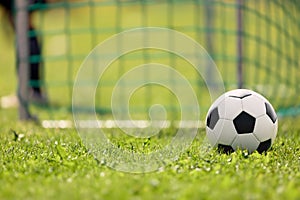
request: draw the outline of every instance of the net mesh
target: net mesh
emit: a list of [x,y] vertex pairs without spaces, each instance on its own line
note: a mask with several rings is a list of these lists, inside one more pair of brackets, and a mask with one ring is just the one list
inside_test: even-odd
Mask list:
[[[72,1],[50,1],[46,3],[37,3],[30,6],[35,30],[29,32],[29,36],[37,36],[41,42],[42,50],[42,57],[31,56],[30,61],[43,60],[44,80],[35,82],[31,80],[30,85],[43,85],[46,89],[50,103],[48,107],[31,106],[32,112],[38,112],[41,118],[50,119],[68,118],[71,112],[73,84],[78,70],[81,64],[90,51],[97,45],[114,34],[134,28],[145,27],[164,27],[179,31],[194,39],[206,49],[215,62],[222,76],[226,90],[237,88],[239,85],[259,92],[266,96],[281,115],[299,115],[300,87],[299,81],[300,75],[298,54],[300,49],[299,40],[300,27],[299,16],[299,6],[296,1],[289,0],[285,1],[276,0],[266,1],[208,1],[196,0],[192,1],[168,0],[159,1],[151,0],[144,1],[124,0],[109,1],[83,0]],[[207,89],[204,81],[186,61],[171,53],[155,50],[144,50],[125,55],[113,62],[100,81],[95,98],[96,110],[104,116],[111,116],[110,108],[111,94],[114,86],[120,77],[134,67],[146,63],[154,62],[169,65],[188,78],[197,95],[203,114],[207,110],[211,103]],[[176,119],[180,117],[179,105],[174,95],[169,91],[156,85],[150,85],[141,88],[134,93],[130,100],[130,108],[134,115],[138,119],[147,117],[147,111],[151,105],[158,103],[163,104],[168,111],[168,117]],[[180,84],[174,80],[171,73],[164,77],[180,89]],[[144,79],[151,79],[146,71]]]

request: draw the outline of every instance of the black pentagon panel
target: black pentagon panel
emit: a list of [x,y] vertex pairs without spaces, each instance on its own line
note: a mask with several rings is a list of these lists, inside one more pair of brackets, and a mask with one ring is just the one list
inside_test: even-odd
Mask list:
[[262,153],[267,151],[271,146],[271,139],[269,139],[260,143],[257,149],[257,152]]
[[213,130],[215,126],[219,119],[218,107],[217,109],[217,107],[213,109],[209,114],[207,118],[207,122],[206,124],[209,128]]
[[236,95],[230,95],[229,97],[237,98],[242,99],[246,97],[253,95],[249,93],[244,93],[246,94]]
[[277,119],[277,116],[274,110],[269,103],[265,102],[266,112],[267,115],[269,116],[273,123],[275,123]]
[[245,134],[252,133],[254,129],[256,120],[254,117],[247,113],[247,112],[244,111],[240,113],[233,121],[235,128],[238,134]]
[[218,150],[220,153],[224,153],[229,154],[233,152],[234,152],[234,150],[230,145],[218,144]]

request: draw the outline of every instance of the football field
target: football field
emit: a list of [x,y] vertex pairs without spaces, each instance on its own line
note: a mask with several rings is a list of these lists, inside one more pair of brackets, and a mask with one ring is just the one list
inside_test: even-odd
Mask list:
[[[211,55],[219,70],[226,90],[236,89],[237,85],[237,39],[238,35],[236,15],[237,5],[230,1],[215,1],[213,15],[205,14],[208,8],[204,1],[140,1],[81,1],[77,0],[63,1],[50,0],[51,4],[34,8],[33,21],[38,31],[37,35],[43,45],[43,53],[45,84],[50,102],[48,106],[30,104],[30,110],[42,121],[36,122],[18,120],[18,109],[16,105],[9,108],[0,107],[0,200],[62,199],[149,200],[155,199],[178,200],[220,199],[241,200],[300,200],[300,94],[299,79],[300,75],[298,53],[300,44],[298,37],[300,30],[297,16],[299,7],[295,8],[292,0],[285,4],[277,0],[259,4],[253,1],[245,1],[244,8],[244,48],[245,85],[268,98],[278,113],[278,132],[274,144],[267,152],[250,154],[246,151],[238,150],[230,154],[222,153],[211,147],[207,139],[204,120],[212,100],[203,77],[196,73],[188,61],[177,57],[171,53],[153,49],[135,51],[114,61],[99,82],[99,87],[95,93],[95,102],[98,120],[112,120],[111,106],[112,92],[117,82],[135,67],[150,62],[172,66],[192,84],[201,110],[200,123],[196,136],[189,147],[171,161],[167,161],[160,167],[151,173],[132,173],[122,172],[109,167],[111,161],[118,161],[119,155],[110,152],[110,160],[94,155],[91,149],[84,145],[83,138],[73,126],[72,100],[74,79],[83,61],[93,48],[116,33],[143,26],[164,27],[176,30],[198,41]],[[150,137],[133,137],[139,134],[133,129],[127,134],[110,124],[103,126],[103,131],[110,142],[121,151],[146,155],[162,149],[174,140],[178,127],[171,124]],[[180,99],[176,99],[175,92],[156,85],[147,87],[138,87],[127,100],[134,120],[149,119],[149,108],[153,105],[159,104],[165,107],[167,112],[166,120],[180,120]],[[14,33],[4,21],[4,16],[0,11],[0,97],[16,94],[17,83]],[[153,77],[173,84],[183,91],[184,97],[189,97],[181,82],[174,79],[174,74],[152,74],[147,71],[142,76],[131,78],[128,84],[134,85],[143,79],[151,80]],[[205,27],[206,18],[214,18],[214,27]],[[208,32],[214,36],[212,44],[208,42]],[[59,120],[64,120],[67,124],[59,124]],[[91,73],[91,80],[98,77]],[[137,162],[127,160],[129,165]],[[117,98],[121,102],[125,99]]]
[[[246,152],[238,151],[229,155],[219,153],[204,142],[205,131],[200,129],[197,136],[190,147],[175,161],[163,167],[152,173],[140,174],[125,173],[116,171],[107,167],[104,161],[94,159],[82,143],[78,135],[74,129],[45,129],[33,123],[16,123],[16,109],[0,110],[1,123],[0,128],[0,199],[196,199],[280,199],[297,200],[300,196],[300,132],[299,119],[283,119],[279,121],[279,130],[277,138],[271,149],[265,154],[254,153],[249,156]],[[161,137],[141,140],[120,138],[114,141],[119,147],[129,150],[133,147],[137,150],[143,152],[148,152],[156,148],[158,144],[167,143],[174,132],[173,128],[163,131]],[[116,130],[110,128],[106,134],[111,137],[116,134]]]

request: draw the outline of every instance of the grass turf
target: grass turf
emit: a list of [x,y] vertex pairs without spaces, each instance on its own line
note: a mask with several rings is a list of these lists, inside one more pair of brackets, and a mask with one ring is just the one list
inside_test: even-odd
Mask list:
[[[205,132],[201,129],[192,144],[176,161],[161,168],[156,172],[144,174],[134,174],[117,172],[96,161],[83,145],[75,130],[71,129],[44,129],[35,124],[29,123],[16,123],[16,110],[0,110],[1,123],[0,128],[0,199],[153,199],[157,198],[164,199],[300,199],[300,128],[294,125],[300,119],[285,119],[281,120],[278,136],[276,141],[271,150],[266,154],[253,153],[249,155],[245,152],[238,151],[229,155],[219,153],[211,148],[204,151],[201,147]],[[168,131],[160,140],[166,140],[170,138]],[[118,140],[119,146],[125,145],[127,140]],[[155,139],[150,141],[150,147],[156,143]],[[133,140],[132,145],[139,145]],[[12,129],[19,135],[14,135]]]

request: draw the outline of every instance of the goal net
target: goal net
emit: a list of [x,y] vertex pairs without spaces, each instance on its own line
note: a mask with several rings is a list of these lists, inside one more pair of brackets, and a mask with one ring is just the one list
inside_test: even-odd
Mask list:
[[[242,87],[254,90],[265,96],[274,106],[280,116],[299,115],[300,97],[299,71],[300,33],[300,8],[296,1],[291,0],[283,1],[278,0],[262,1],[256,0],[252,1],[242,0],[231,1],[179,0],[149,0],[145,1],[129,0],[74,0],[56,1],[52,0],[45,3],[30,4],[27,11],[32,13],[30,19],[34,25],[35,30],[29,30],[28,35],[39,39],[42,51],[41,55],[31,55],[29,61],[42,63],[43,79],[35,81],[31,80],[29,84],[44,87],[50,104],[45,106],[29,102],[30,113],[36,114],[51,127],[51,120],[72,120],[72,106],[73,88],[77,73],[91,51],[98,45],[119,33],[137,28],[150,27],[159,27],[177,31],[191,38],[201,45],[211,57],[221,75],[226,90]],[[94,104],[96,113],[101,120],[109,120],[102,126],[113,126],[111,104],[114,88],[121,78],[136,67],[144,64],[155,63],[170,66],[187,80],[195,92],[201,112],[202,121],[212,101],[206,80],[193,67],[188,61],[173,53],[155,49],[142,49],[125,54],[114,60],[100,78],[93,73],[82,85],[87,84],[96,80],[98,84],[94,96]],[[182,108],[193,109],[177,100],[175,92],[158,84],[145,84],[134,90],[129,99],[122,99],[122,94],[130,84],[136,85],[141,80],[151,80],[156,77],[169,83],[179,90],[185,90],[183,83],[179,81],[171,70],[167,73],[154,74],[146,70],[138,77],[133,77],[120,87],[119,101],[128,101],[128,109],[132,118],[142,124],[149,120],[149,110],[151,106],[159,104],[163,106],[166,112],[166,118],[171,121],[181,120]],[[214,75],[208,66],[204,75],[210,77],[210,81],[214,82]],[[165,40],[171,47],[174,40],[171,36]],[[118,42],[116,49],[123,49],[122,42]],[[82,107],[82,112],[89,112],[89,108]],[[145,44],[152,39],[145,37]],[[22,10],[17,8],[16,12]],[[191,50],[191,54],[196,53]]]

